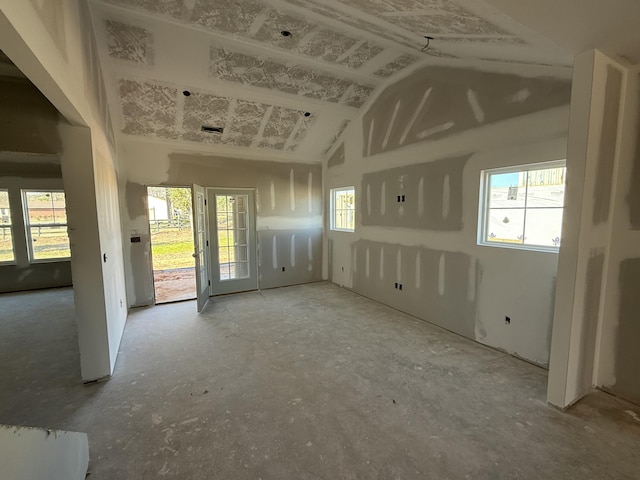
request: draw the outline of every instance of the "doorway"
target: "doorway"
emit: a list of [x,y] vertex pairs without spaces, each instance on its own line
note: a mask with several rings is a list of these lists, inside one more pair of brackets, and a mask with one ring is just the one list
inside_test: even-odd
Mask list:
[[211,251],[211,294],[216,295],[234,293],[257,289],[258,285],[254,190],[248,189],[228,189],[210,188],[208,192],[208,202],[210,223]]
[[151,257],[154,285],[154,295],[156,304],[196,299],[196,283],[194,249],[194,240],[192,226],[192,197],[191,188],[185,187],[173,187],[151,186],[147,188],[148,215],[151,244]]

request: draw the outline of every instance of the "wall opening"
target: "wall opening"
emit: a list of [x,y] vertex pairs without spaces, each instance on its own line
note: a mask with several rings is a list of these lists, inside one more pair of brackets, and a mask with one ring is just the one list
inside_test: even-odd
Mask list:
[[169,187],[149,186],[147,190],[147,200],[151,247],[151,257],[154,285],[155,304],[195,299],[197,295],[196,287],[194,249],[194,240],[192,226],[192,200],[191,189],[187,187]]

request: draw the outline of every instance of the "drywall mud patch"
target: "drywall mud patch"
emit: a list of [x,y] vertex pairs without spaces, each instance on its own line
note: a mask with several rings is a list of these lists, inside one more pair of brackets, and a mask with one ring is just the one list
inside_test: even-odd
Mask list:
[[593,225],[597,225],[607,221],[609,214],[613,177],[613,169],[617,144],[617,139],[622,83],[622,72],[609,64],[607,68],[605,91],[605,100],[597,164],[597,172],[594,193]]
[[327,164],[329,168],[337,166],[345,163],[345,148],[343,142],[335,151],[329,159]]
[[127,182],[125,189],[126,204],[129,218],[131,219],[135,219],[139,217],[146,217],[148,213],[147,209],[146,198],[147,192],[145,186],[137,183]]
[[437,67],[426,67],[390,86],[380,95],[363,116],[363,153],[365,157],[379,153],[394,150],[403,146],[444,137],[480,126],[568,104],[570,100],[571,81],[546,77],[526,78],[515,75],[484,72],[467,68]]
[[463,195],[462,178],[464,167],[471,155],[467,155],[437,161],[386,170],[363,175],[361,192],[384,192],[379,195],[366,195],[361,202],[360,214],[363,225],[398,226],[419,229],[454,231],[462,230],[462,215]]
[[616,393],[635,402],[640,402],[640,376],[637,369],[640,364],[640,351],[638,347],[640,339],[640,294],[640,258],[633,258],[621,261],[619,282],[620,294],[619,323],[617,339],[615,374],[616,382],[612,389]]
[[[421,247],[409,247],[366,240],[360,240],[353,245],[352,251],[355,261],[353,284],[354,291],[475,340],[476,298],[471,299],[466,288],[470,280],[470,271],[474,272],[472,280],[477,288],[478,272],[476,261],[466,254],[429,249]],[[402,284],[402,289],[396,288],[396,284]]]
[[584,307],[583,324],[580,342],[581,347],[580,354],[580,371],[578,377],[583,388],[588,389],[593,385],[593,375],[599,314],[601,298],[601,289],[605,257],[604,253],[598,252],[593,252],[587,264],[585,296]]
[[259,272],[260,288],[270,288],[318,281],[322,280],[322,228],[312,229],[264,230],[258,231],[259,261],[260,267]]
[[107,43],[109,55],[114,58],[152,66],[154,62],[153,36],[151,32],[141,27],[123,23],[110,19],[105,19],[105,25],[107,36]]
[[238,188],[256,188],[261,203],[259,216],[266,217],[280,216],[285,217],[303,217],[318,216],[322,214],[322,169],[321,165],[244,160],[202,155],[178,154],[169,154],[170,165],[165,185],[190,185],[194,183],[204,186]]

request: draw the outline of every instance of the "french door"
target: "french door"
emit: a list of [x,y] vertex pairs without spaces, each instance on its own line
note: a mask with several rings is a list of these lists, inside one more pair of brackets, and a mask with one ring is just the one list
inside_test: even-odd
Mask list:
[[208,204],[210,224],[211,294],[218,295],[258,289],[255,214],[254,190],[248,189],[232,189],[208,188]]

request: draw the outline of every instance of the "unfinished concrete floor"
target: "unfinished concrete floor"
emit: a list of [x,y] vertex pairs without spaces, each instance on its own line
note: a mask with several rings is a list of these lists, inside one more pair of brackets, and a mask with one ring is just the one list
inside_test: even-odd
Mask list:
[[449,333],[327,283],[322,283],[215,298],[203,315],[196,315],[194,301],[132,311],[128,321],[114,378],[105,383],[82,387],[80,383],[71,289],[0,296],[0,383],[0,423],[42,426],[88,432],[91,452],[90,479],[467,479],[638,479],[640,470],[640,421],[631,415],[640,413],[640,408],[601,393],[591,395],[565,414],[548,407],[545,402],[546,374],[544,370]]

